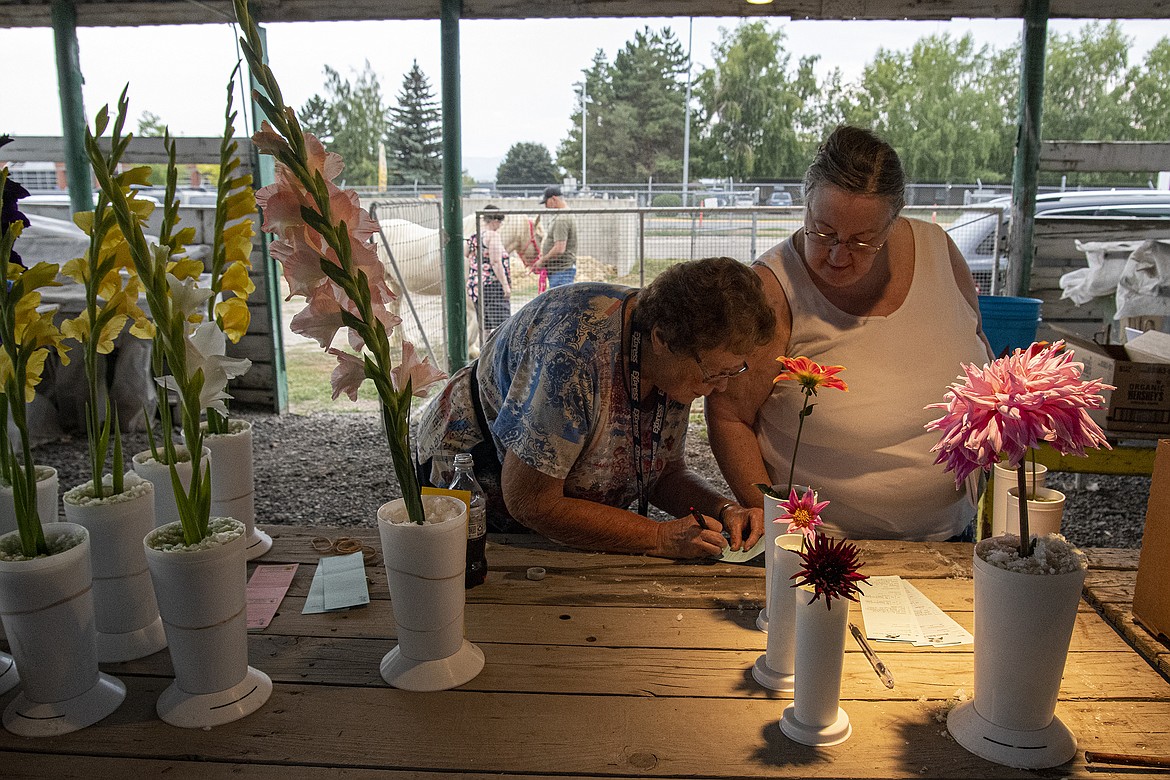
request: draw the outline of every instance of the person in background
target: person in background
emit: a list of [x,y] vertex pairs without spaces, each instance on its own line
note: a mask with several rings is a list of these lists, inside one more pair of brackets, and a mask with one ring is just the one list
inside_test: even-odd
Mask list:
[[[753,544],[762,533],[762,510],[744,508],[719,493],[685,464],[685,447],[690,407],[695,399],[739,381],[747,370],[746,356],[772,340],[775,318],[756,275],[748,266],[730,258],[708,258],[670,266],[641,290],[607,283],[584,283],[552,288],[522,307],[497,330],[476,362],[458,371],[422,411],[416,439],[421,482],[447,485],[454,455],[471,451],[488,500],[489,531],[513,530],[510,521],[565,544],[580,548],[681,558],[719,556],[725,544],[719,526],[727,529],[731,549]],[[678,519],[658,522],[646,516],[650,503]]]
[[[566,213],[560,213],[552,217],[545,226],[545,236],[541,249],[541,256],[532,266],[534,270],[544,268],[548,275],[548,284],[550,288],[574,283],[577,271],[577,230],[574,217]],[[560,187],[553,185],[545,189],[542,198],[542,203],[546,209],[563,210],[569,208]]]
[[905,179],[898,155],[888,144],[867,130],[841,125],[825,140],[804,178],[805,224],[786,240],[763,254],[753,265],[778,320],[774,338],[750,357],[747,375],[711,396],[705,406],[712,449],[729,484],[743,506],[762,507],[763,498],[755,483],[786,486],[804,397],[797,382],[772,382],[782,368],[775,358],[804,356],[823,365],[842,365],[849,392],[820,393],[815,414],[805,419],[792,483],[811,486],[829,503],[822,516],[827,534],[852,538],[943,540],[968,537],[975,508],[930,453],[938,437],[922,427],[938,414],[923,407],[941,401],[948,385],[961,374],[960,362],[985,363],[991,352],[982,331],[975,285],[965,261],[947,234],[936,225],[903,217]]
[[[502,215],[488,215],[482,219],[483,228],[479,234],[469,239],[467,248],[468,270],[467,289],[484,336],[489,336],[511,313],[511,284],[509,255],[499,234],[499,230],[506,218]],[[482,211],[499,211],[498,207],[488,204]],[[485,263],[480,271],[479,257],[481,253]],[[482,279],[482,304],[479,296],[481,275]]]

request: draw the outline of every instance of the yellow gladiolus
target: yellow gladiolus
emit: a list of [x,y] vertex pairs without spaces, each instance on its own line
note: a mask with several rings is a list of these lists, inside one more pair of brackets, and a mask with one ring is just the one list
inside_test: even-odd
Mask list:
[[224,246],[226,262],[242,262],[250,265],[250,256],[252,249],[252,239],[254,235],[253,224],[250,219],[224,229],[222,234]]
[[247,298],[256,288],[248,273],[248,269],[243,263],[238,262],[228,265],[220,280],[220,290],[229,291],[242,298]]
[[224,334],[234,343],[238,343],[247,330],[250,324],[250,311],[244,298],[234,297],[218,302],[215,308],[217,318],[221,323]]
[[185,279],[199,280],[200,275],[204,272],[205,268],[203,261],[185,258],[180,260],[172,261],[167,268],[168,273],[173,275],[180,280]]

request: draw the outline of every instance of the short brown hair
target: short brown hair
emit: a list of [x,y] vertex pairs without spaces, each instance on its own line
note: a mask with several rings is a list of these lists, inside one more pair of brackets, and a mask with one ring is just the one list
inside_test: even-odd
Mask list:
[[637,300],[637,317],[640,326],[651,332],[657,328],[671,351],[690,354],[724,347],[733,354],[747,354],[773,338],[776,321],[775,315],[764,294],[761,280],[748,265],[727,257],[714,257],[679,263],[662,272],[639,293]]
[[905,174],[899,158],[892,146],[869,130],[849,125],[839,125],[820,147],[803,180],[803,192],[806,202],[818,184],[830,184],[850,193],[885,197],[889,202],[895,217],[905,205]]

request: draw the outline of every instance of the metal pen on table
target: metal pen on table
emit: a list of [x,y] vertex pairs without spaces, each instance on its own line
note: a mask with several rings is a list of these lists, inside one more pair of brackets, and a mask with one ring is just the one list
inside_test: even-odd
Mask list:
[[874,651],[863,634],[851,621],[848,625],[850,631],[857,642],[866,658],[885,686],[890,689],[894,689],[894,679],[886,666],[880,659]]

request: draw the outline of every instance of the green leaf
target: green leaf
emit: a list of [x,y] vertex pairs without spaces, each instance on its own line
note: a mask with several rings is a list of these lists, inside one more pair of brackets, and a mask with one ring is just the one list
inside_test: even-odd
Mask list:
[[780,500],[784,500],[788,497],[778,493],[773,487],[762,483],[755,483],[755,487],[763,494],[774,499]]

